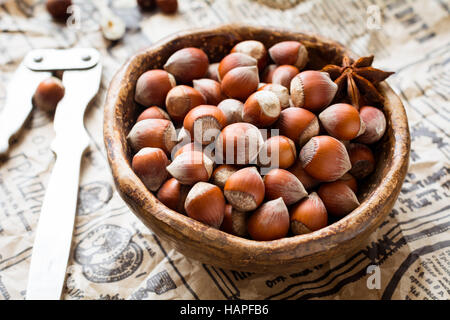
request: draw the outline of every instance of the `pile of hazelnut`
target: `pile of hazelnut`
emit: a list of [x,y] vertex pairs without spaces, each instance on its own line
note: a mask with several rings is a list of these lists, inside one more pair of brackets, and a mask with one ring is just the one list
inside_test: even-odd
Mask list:
[[260,41],[248,40],[238,43],[219,63],[211,63],[203,50],[191,47],[175,51],[165,63],[164,68],[146,71],[136,80],[135,101],[145,107],[128,135],[128,141],[133,151],[132,168],[149,190],[156,193],[157,198],[168,207],[203,223],[231,234],[256,240],[270,240],[312,232],[328,226],[329,220],[340,219],[360,205],[356,194],[359,181],[374,171],[375,161],[373,153],[367,145],[379,141],[386,130],[386,120],[382,111],[372,106],[357,107],[343,102],[332,104],[338,88],[326,72],[311,70],[301,71],[308,63],[308,50],[302,43],[295,41],[282,41],[267,49]]

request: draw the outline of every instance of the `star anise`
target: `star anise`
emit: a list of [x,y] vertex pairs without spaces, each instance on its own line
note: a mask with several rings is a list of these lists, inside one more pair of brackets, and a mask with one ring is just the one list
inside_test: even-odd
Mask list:
[[329,73],[331,78],[338,86],[338,90],[336,94],[337,99],[345,97],[345,92],[353,105],[359,108],[362,103],[384,104],[384,98],[377,90],[376,85],[387,78],[395,72],[388,72],[371,67],[374,57],[373,55],[366,57],[362,57],[355,61],[347,56],[343,56],[342,66],[334,65],[328,65],[323,68],[322,71]]

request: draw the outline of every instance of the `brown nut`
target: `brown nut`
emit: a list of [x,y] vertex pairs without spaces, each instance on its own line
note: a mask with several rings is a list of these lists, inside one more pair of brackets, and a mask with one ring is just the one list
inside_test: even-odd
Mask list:
[[316,187],[320,184],[320,181],[316,179],[311,176],[303,169],[301,161],[298,159],[292,166],[287,169],[290,172],[296,176],[302,184],[307,191]]
[[135,123],[127,137],[133,150],[136,152],[145,147],[162,148],[166,153],[170,153],[170,152],[177,142],[176,132],[172,122],[164,119],[146,119]]
[[67,10],[72,4],[72,0],[47,0],[46,3],[46,8],[50,15],[56,20],[65,21],[69,16],[69,12],[68,14]]
[[148,107],[154,105],[161,107],[163,107],[166,99],[167,94],[172,88],[176,86],[176,82],[174,77],[169,73],[163,70],[156,69],[144,72],[138,79],[136,85],[135,94],[135,98],[136,102]]
[[198,151],[202,152],[203,150],[203,146],[200,144],[193,142],[189,143],[188,143],[181,146],[178,145],[174,147],[172,151],[173,155],[173,158],[171,159],[174,159],[182,153],[184,152],[191,151]]
[[202,78],[206,73],[208,69],[209,62],[208,57],[203,50],[197,48],[190,47],[184,48],[177,51],[171,55],[164,66],[165,70],[175,76],[175,78],[183,83],[188,83],[195,79]]
[[222,192],[219,187],[209,183],[203,182],[197,182],[188,193],[185,203],[185,209],[188,216],[196,220],[218,229],[221,225],[224,217],[225,205],[225,200]]
[[314,113],[319,112],[331,103],[336,94],[338,87],[331,79],[328,73],[319,71],[307,70],[309,71],[304,71],[295,76],[292,80],[290,86],[291,99],[295,107],[302,107]]
[[189,190],[188,186],[180,184],[179,181],[174,178],[171,178],[165,182],[160,188],[157,193],[157,198],[165,205],[169,208],[180,213],[184,213],[184,204]]
[[265,90],[267,90],[276,94],[280,102],[281,108],[282,109],[288,108],[290,105],[290,97],[288,89],[284,86],[279,84],[267,83],[269,84],[263,84],[260,88],[259,86],[258,91]]
[[281,197],[287,206],[291,205],[297,202],[308,195],[304,187],[297,177],[288,171],[283,169],[271,169],[263,179],[265,187],[265,195],[267,200],[273,200]]
[[169,173],[166,170],[166,166],[170,163],[164,151],[160,148],[156,148],[146,147],[147,148],[142,148],[139,152],[135,154],[132,160],[132,169],[150,191],[156,191],[167,178]]
[[218,69],[218,76],[219,80],[223,80],[224,76],[230,71],[238,67],[253,66],[257,66],[257,60],[250,56],[242,53],[237,52],[235,53],[231,53],[224,57],[219,64]]
[[137,0],[137,3],[140,9],[144,11],[149,11],[154,9],[156,4],[155,1],[156,0]]
[[217,106],[221,101],[225,99],[225,97],[222,93],[220,83],[214,80],[203,78],[204,79],[193,80],[193,87],[198,91],[204,95],[207,104]]
[[183,121],[188,112],[195,107],[199,105],[206,104],[206,100],[204,96],[197,90],[191,87],[183,85],[179,85],[171,89],[168,93],[166,99],[166,109],[168,113],[173,120],[177,122]]
[[269,64],[264,70],[262,74],[262,78],[264,83],[272,83],[272,81],[273,73],[278,66],[275,64]]
[[177,11],[178,7],[178,1],[176,0],[156,0],[156,3],[157,5],[163,13],[170,14],[174,13]]
[[247,67],[238,67],[233,69],[226,73],[222,80],[221,85],[222,92],[228,96],[228,97],[243,100],[249,97],[252,93],[256,91],[259,83],[259,78],[258,71],[256,66],[249,66]]
[[348,185],[356,195],[358,188],[357,184],[357,180],[349,173],[345,173],[338,181],[341,181]]
[[276,64],[281,65],[292,65],[298,68],[299,70],[303,69],[308,61],[308,52],[305,46],[301,43],[297,41],[284,41],[276,44],[272,46],[269,50],[269,54],[272,59]]
[[248,40],[237,43],[232,49],[231,53],[237,52],[249,55],[250,56],[257,60],[257,65],[259,70],[263,70],[267,62],[268,58],[268,54],[264,44],[259,41],[253,40]]
[[227,124],[225,116],[221,110],[214,106],[208,105],[201,105],[194,108],[188,113],[184,119],[183,126],[190,134],[193,140],[199,144],[206,145],[214,141],[221,131]]
[[169,114],[168,116],[167,112],[160,108],[156,106],[152,106],[144,110],[139,116],[136,121],[137,122],[147,119],[160,119],[171,120]]
[[239,168],[235,166],[231,165],[223,164],[221,165],[220,165],[213,171],[211,179],[212,183],[218,186],[222,189],[224,188],[226,182],[230,176],[234,173],[239,170]]
[[342,142],[330,136],[317,136],[310,139],[300,151],[299,157],[303,167],[308,174],[321,181],[333,181],[338,179],[351,169],[351,165],[348,153]]
[[374,171],[375,167],[375,159],[371,149],[366,146],[362,144],[356,143],[350,143],[347,149],[350,160],[352,166],[349,172],[351,174],[357,179],[362,179],[366,177]]
[[290,84],[293,78],[298,74],[299,74],[299,70],[295,67],[290,65],[282,65],[278,67],[273,71],[272,75],[272,79],[271,83],[281,85],[289,89],[290,88]]
[[252,214],[248,220],[247,227],[249,233],[252,239],[262,241],[267,241],[279,239],[285,237],[289,230],[289,212],[282,198],[277,198],[279,199],[272,200],[265,203]]
[[235,99],[225,99],[219,103],[217,107],[224,113],[226,118],[227,122],[228,125],[233,123],[242,122],[243,122],[242,116],[243,108],[244,104],[240,101]]
[[259,166],[263,167],[278,168],[286,169],[293,165],[295,161],[297,156],[296,149],[294,142],[290,139],[284,136],[273,136],[265,141],[259,153],[258,158],[258,162]]
[[294,234],[298,235],[305,234],[321,229],[327,226],[328,220],[328,215],[325,206],[320,198],[317,193],[313,192],[305,198],[291,208],[290,213],[290,220],[291,230]]
[[281,110],[281,106],[280,101],[275,93],[270,91],[264,90],[262,91],[258,91],[252,94],[246,101],[244,105],[243,110],[242,116],[244,121],[252,124],[258,127],[267,127],[274,123],[278,118],[280,114]]
[[365,130],[365,124],[360,118],[358,110],[349,104],[343,103],[338,103],[330,106],[320,113],[318,117],[326,131],[332,136],[340,140],[351,140],[362,134]]
[[313,137],[318,135],[320,130],[319,123],[317,117],[311,112],[302,108],[290,107],[281,111],[280,116],[275,126],[280,130],[280,134],[285,136],[289,138],[301,146],[302,146],[307,142]]
[[55,77],[51,77],[46,79],[39,83],[33,97],[33,102],[34,106],[45,112],[54,112],[60,100],[64,97],[65,93],[65,89],[63,84],[61,80]]
[[341,181],[333,181],[335,182],[326,183],[321,185],[318,191],[319,196],[323,202],[329,214],[339,218],[346,215],[358,207],[360,203],[359,202],[355,194],[351,189],[345,182]]
[[384,113],[380,110],[374,107],[368,106],[363,106],[359,111],[360,116],[365,125],[366,128],[363,134],[358,137],[356,141],[361,143],[370,144],[374,143],[380,140],[384,134],[386,129],[386,119]]
[[205,182],[209,180],[211,176],[213,170],[214,162],[202,152],[194,150],[189,152],[187,151],[178,155],[168,167],[167,165],[167,171],[176,179],[182,184],[191,185],[201,181]]
[[244,165],[256,162],[258,154],[264,142],[262,135],[258,128],[253,125],[248,123],[241,122],[229,125],[224,128],[216,140],[215,151],[216,149],[216,162],[219,164],[233,164]]
[[244,237],[247,235],[247,213],[238,211],[233,208],[230,204],[226,204],[224,214],[224,218],[220,230],[237,236]]
[[224,193],[227,200],[236,210],[244,212],[255,210],[260,205],[264,199],[265,190],[264,183],[259,173],[255,167],[248,167],[239,170],[232,174],[227,180],[224,189]]

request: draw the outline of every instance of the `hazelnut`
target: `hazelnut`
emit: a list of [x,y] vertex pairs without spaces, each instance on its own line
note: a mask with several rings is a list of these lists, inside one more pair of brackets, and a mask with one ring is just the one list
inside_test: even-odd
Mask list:
[[302,107],[314,113],[320,112],[324,108],[329,105],[334,98],[336,94],[338,87],[331,79],[328,73],[324,72],[310,70],[308,71],[304,71],[295,76],[292,80],[290,86],[291,99],[295,107]]
[[146,119],[135,123],[127,137],[133,150],[136,152],[145,147],[149,147],[160,148],[164,150],[164,152],[169,153],[176,144],[177,142],[176,132],[172,122],[164,119]]
[[144,72],[138,79],[136,84],[135,95],[135,101],[145,106],[150,106],[155,105],[160,107],[164,106],[167,94],[172,88],[176,86],[176,82],[174,77],[170,74],[163,70],[156,69]]
[[300,152],[299,157],[303,167],[308,174],[321,181],[333,181],[338,179],[351,169],[351,165],[348,153],[343,143],[333,137],[327,136],[317,136],[310,139],[309,142],[304,145]]
[[208,69],[209,62],[208,57],[203,50],[197,48],[189,47],[188,48],[184,48],[177,51],[171,55],[164,66],[164,69],[170,73],[175,76],[175,78],[183,83],[188,83],[195,79],[202,78],[206,73]]
[[166,109],[168,113],[173,120],[177,122],[183,121],[188,112],[195,107],[199,105],[206,104],[206,100],[204,96],[197,90],[191,87],[184,85],[180,85],[171,89],[168,93],[166,99]]
[[173,158],[171,159],[174,159],[182,153],[184,152],[191,151],[198,151],[202,152],[203,150],[202,145],[194,142],[190,143],[188,143],[181,146],[177,146],[173,148],[172,152],[173,154]]
[[238,211],[233,208],[230,204],[225,204],[224,218],[220,230],[237,236],[244,237],[247,235],[247,213]]
[[126,25],[122,18],[115,14],[111,12],[106,12],[101,15],[100,23],[101,31],[104,38],[111,41],[116,41],[120,39],[125,35],[126,31]]
[[290,84],[293,78],[298,74],[299,74],[299,70],[295,67],[291,65],[280,65],[282,66],[278,66],[273,72],[272,75],[272,79],[271,83],[278,84],[283,86],[287,88],[290,88]]
[[235,99],[225,99],[219,103],[217,107],[224,113],[226,118],[227,122],[228,125],[234,123],[241,122],[243,121],[242,117],[242,113],[244,104],[240,101]]
[[363,134],[358,137],[356,141],[361,143],[370,144],[374,143],[380,140],[384,134],[386,129],[386,119],[384,113],[380,110],[374,107],[368,106],[363,106],[359,111],[360,117],[364,123],[366,128]]
[[217,62],[215,63],[209,64],[207,72],[205,76],[205,78],[211,79],[212,80],[219,81],[218,73],[218,69],[219,63]]
[[174,13],[177,11],[178,7],[178,1],[176,0],[156,0],[156,3],[157,5],[163,13],[170,14]]
[[203,182],[197,182],[192,188],[187,195],[185,203],[185,209],[188,216],[196,220],[204,223],[214,228],[219,228],[221,225],[224,217],[225,205],[225,200],[222,192],[219,187],[209,183]]
[[216,149],[216,162],[219,164],[225,163],[226,164],[235,164],[244,165],[255,162],[259,152],[264,142],[262,135],[258,128],[253,125],[248,123],[241,122],[229,125],[224,128],[216,140],[215,151]]
[[243,110],[242,116],[244,121],[253,124],[258,127],[265,127],[269,126],[275,122],[278,118],[280,114],[281,110],[281,106],[280,101],[275,93],[270,91],[264,90],[262,91],[258,91],[252,94],[246,101],[244,105]]
[[33,97],[33,102],[34,106],[45,112],[54,112],[60,100],[64,97],[65,91],[64,85],[61,80],[55,77],[51,77],[42,81],[41,81],[37,87]]
[[273,200],[281,197],[287,206],[291,205],[297,202],[308,195],[304,187],[297,177],[288,171],[283,169],[271,169],[263,179],[265,187],[265,197],[269,200]]
[[302,146],[307,142],[313,137],[318,135],[320,130],[319,123],[317,117],[312,113],[306,109],[293,107],[289,107],[281,111],[280,116],[275,126],[275,127],[279,129],[281,135],[288,137],[296,143]]
[[160,188],[157,193],[157,198],[165,205],[169,208],[175,211],[182,213],[184,212],[184,204],[189,190],[188,186],[180,184],[179,181],[174,178],[171,178],[165,182]]
[[259,78],[258,71],[256,66],[249,66],[245,67],[238,67],[233,69],[226,73],[222,80],[221,85],[222,92],[226,94],[228,97],[243,100],[249,96],[256,91],[259,82]]
[[325,130],[332,136],[340,140],[351,140],[362,134],[365,129],[365,124],[360,118],[358,110],[349,104],[343,103],[338,103],[328,107],[323,111],[318,116]]
[[184,119],[183,125],[185,129],[189,132],[194,141],[202,145],[206,145],[214,141],[220,132],[222,128],[226,126],[227,124],[225,116],[221,110],[214,106],[208,105],[201,105],[194,108],[188,113]]
[[239,170],[232,174],[227,180],[225,184],[224,191],[225,196],[228,201],[236,210],[245,212],[254,210],[261,204],[264,199],[265,188],[264,183],[259,173],[255,167],[248,167]]
[[278,98],[280,102],[281,108],[282,109],[288,108],[290,105],[290,101],[289,103],[290,97],[289,92],[287,88],[285,86],[278,84],[268,83],[270,84],[263,84],[260,88],[259,86],[258,91],[265,90],[267,90],[274,93]]
[[362,144],[356,143],[351,143],[347,148],[350,161],[352,166],[349,172],[352,175],[357,179],[362,179],[366,177],[374,171],[375,167],[375,160],[372,152],[370,148]]
[[197,182],[204,181],[208,181],[210,178],[213,170],[214,162],[202,152],[194,150],[196,151],[190,151],[183,152],[177,156],[169,166],[167,166],[167,171],[176,179],[182,184],[192,185]]
[[351,189],[345,182],[341,181],[333,181],[335,182],[326,183],[321,185],[318,191],[318,194],[325,206],[327,211],[329,214],[339,218],[345,216],[359,206],[360,204],[355,194]]
[[225,99],[224,95],[222,94],[221,87],[220,83],[214,80],[203,78],[205,79],[193,80],[193,87],[198,91],[203,94],[206,100],[206,103],[212,105],[217,106],[221,101]]
[[148,11],[154,9],[156,4],[155,5],[155,0],[137,0],[138,7],[142,10],[144,11]]
[[234,173],[239,170],[239,168],[235,166],[226,164],[221,164],[223,165],[220,165],[213,171],[211,179],[212,179],[212,183],[218,186],[222,189],[224,188],[226,182],[230,176]]
[[290,211],[290,221],[291,229],[294,234],[299,235],[309,233],[323,228],[327,226],[328,220],[328,215],[325,206],[320,198],[317,193],[313,192],[304,199],[298,203],[293,206]]
[[224,76],[231,70],[238,67],[251,66],[257,66],[257,60],[250,56],[242,53],[237,52],[229,54],[223,58],[219,64],[218,69],[218,76],[219,80],[223,80]]
[[301,161],[298,159],[292,166],[287,169],[290,172],[296,176],[302,184],[307,191],[316,187],[320,184],[320,181],[316,179],[311,176],[303,169]]
[[268,58],[268,54],[264,44],[259,41],[253,40],[247,40],[238,43],[233,47],[231,51],[232,53],[237,52],[249,55],[250,56],[257,60],[257,65],[259,70],[263,70],[267,62]]
[[252,214],[248,220],[247,226],[248,232],[253,240],[266,241],[279,239],[285,237],[289,230],[289,212],[282,198],[277,198],[279,199],[272,200],[265,203]]
[[46,3],[46,8],[50,15],[56,20],[65,21],[69,16],[67,9],[72,5],[72,1],[70,0],[47,0]]
[[272,46],[269,50],[269,54],[273,61],[278,65],[292,65],[296,67],[300,70],[304,68],[308,61],[308,52],[305,46],[301,43],[297,41],[284,41],[276,44]]
[[146,147],[138,151],[134,156],[132,160],[132,169],[150,191],[156,191],[167,178],[168,174],[166,170],[166,166],[170,163],[164,151],[159,148]]
[[167,112],[160,108],[156,106],[152,106],[144,110],[139,116],[136,121],[137,122],[147,119],[160,119],[171,120],[169,114],[168,116]]
[[345,173],[338,181],[341,181],[348,185],[356,195],[358,188],[357,184],[357,180],[349,173]]
[[275,64],[269,64],[264,70],[262,74],[262,78],[265,83],[272,83],[272,81],[273,73],[278,66]]
[[288,168],[293,165],[295,161],[297,156],[296,149],[294,142],[290,139],[284,136],[273,136],[265,141],[259,153],[258,158],[258,163],[261,167],[280,168],[284,169]]

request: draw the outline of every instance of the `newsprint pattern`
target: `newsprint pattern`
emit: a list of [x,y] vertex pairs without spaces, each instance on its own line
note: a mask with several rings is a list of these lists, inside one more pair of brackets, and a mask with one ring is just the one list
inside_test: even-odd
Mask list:
[[[450,109],[450,2],[445,0],[426,1],[392,0],[295,1],[298,5],[282,11],[256,1],[212,0],[181,0],[179,14],[168,16],[158,13],[143,14],[136,8],[133,0],[102,1],[74,0],[80,11],[80,29],[68,28],[52,21],[45,11],[44,1],[26,0],[0,0],[0,111],[3,106],[6,94],[6,86],[15,69],[29,50],[41,47],[93,46],[102,52],[104,68],[100,92],[86,114],[85,123],[91,137],[91,144],[83,159],[78,209],[64,299],[396,299],[450,299],[450,149],[449,145]],[[376,54],[375,66],[397,72],[387,80],[403,100],[409,116],[412,146],[409,172],[396,205],[385,221],[358,253],[289,274],[257,274],[223,269],[193,261],[178,253],[144,226],[130,211],[115,191],[102,143],[102,107],[109,82],[117,69],[132,53],[171,33],[188,28],[243,21],[261,25],[272,25],[321,34],[345,44],[359,55]],[[54,135],[51,115],[34,110],[23,132],[13,144],[8,157],[0,162],[0,299],[24,299],[35,230],[46,186],[54,161],[49,145]],[[121,42],[114,43],[104,40],[99,30],[102,3],[109,6],[127,22],[127,34]],[[379,284],[371,278],[379,274]]]

